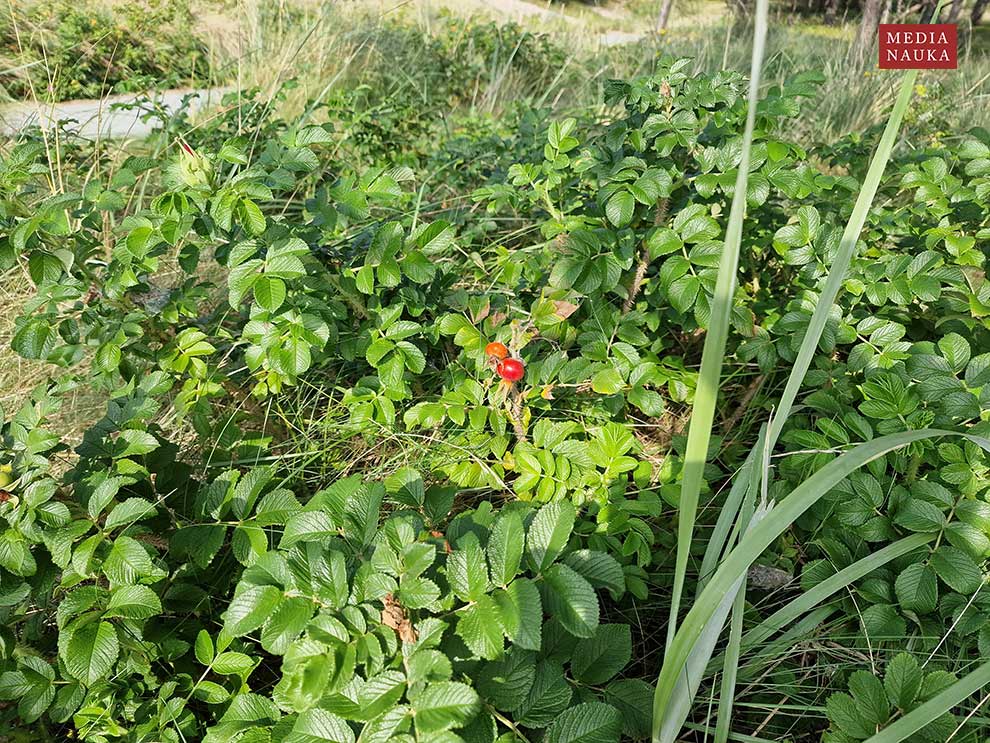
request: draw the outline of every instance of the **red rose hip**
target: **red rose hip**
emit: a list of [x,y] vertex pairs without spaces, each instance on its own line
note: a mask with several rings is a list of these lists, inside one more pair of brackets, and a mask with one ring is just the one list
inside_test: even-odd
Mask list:
[[519,381],[524,375],[524,365],[520,360],[512,358],[507,358],[498,364],[496,370],[499,376],[508,381],[513,382]]

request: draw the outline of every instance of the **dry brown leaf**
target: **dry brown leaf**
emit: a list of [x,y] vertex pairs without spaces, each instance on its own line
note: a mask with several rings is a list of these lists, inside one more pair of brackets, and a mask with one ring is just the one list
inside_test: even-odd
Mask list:
[[477,324],[484,320],[485,318],[489,316],[491,305],[490,301],[486,301],[483,307],[480,308],[478,312],[472,314],[472,322]]
[[568,318],[579,309],[579,305],[567,301],[559,300],[555,300],[553,303],[555,307],[555,312],[554,314],[562,320],[566,320]]
[[416,631],[409,620],[404,609],[391,592],[384,597],[383,602],[384,606],[381,618],[382,624],[395,630],[403,643],[414,643],[418,638]]

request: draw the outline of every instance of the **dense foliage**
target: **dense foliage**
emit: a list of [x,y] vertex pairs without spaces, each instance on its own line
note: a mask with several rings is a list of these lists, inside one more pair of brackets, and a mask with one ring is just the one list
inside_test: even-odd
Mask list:
[[201,35],[195,32],[194,16],[187,2],[154,0],[140,4],[120,3],[111,8],[88,0],[79,1],[29,2],[13,4],[0,15],[0,58],[5,68],[0,87],[8,97],[17,99],[66,100],[76,98],[98,98],[111,93],[142,92],[158,85],[179,86],[207,81],[211,75],[209,53]]
[[[0,453],[0,719],[12,728],[97,741],[382,741],[391,740],[600,742],[648,736],[659,612],[669,579],[682,464],[685,406],[691,402],[741,150],[745,80],[737,73],[691,76],[684,60],[662,59],[654,75],[608,85],[605,120],[517,114],[518,127],[465,125],[435,139],[435,119],[414,120],[416,146],[401,152],[394,128],[338,101],[321,108],[339,124],[281,120],[246,96],[184,140],[181,116],[163,133],[168,149],[119,157],[78,144],[94,175],[57,188],[43,143],[28,140],[6,151],[0,172],[0,266],[24,270],[37,289],[18,320],[12,348],[23,357],[53,364],[57,372],[20,409],[4,412]],[[736,713],[740,732],[756,730],[781,690],[828,716],[778,714],[764,736],[824,735],[834,743],[862,740],[932,696],[990,649],[984,563],[990,551],[988,462],[975,444],[918,443],[876,460],[840,485],[781,539],[764,561],[807,590],[871,551],[910,533],[926,535],[916,550],[865,577],[808,621],[755,649],[741,673],[753,682],[752,707]],[[990,401],[990,285],[983,274],[990,202],[990,134],[979,130],[897,155],[805,384],[804,407],[787,422],[773,496],[783,495],[853,442],[930,425],[985,433]],[[763,398],[793,362],[855,195],[873,132],[809,151],[788,139],[789,123],[814,96],[819,78],[805,74],[768,92],[757,112],[742,258],[716,462],[706,470],[707,496],[716,512],[727,476],[754,444]],[[84,386],[106,394],[106,414],[73,443],[49,425],[66,396]],[[971,705],[930,725],[919,740],[942,740],[960,724],[970,736],[987,732]],[[501,381],[484,349],[496,340],[525,365],[521,382]],[[471,163],[442,187],[415,170],[430,163]],[[825,621],[847,655],[812,646]],[[750,597],[751,622],[765,613],[758,584]],[[820,659],[803,670],[802,642]],[[448,204],[448,187],[473,198]]]

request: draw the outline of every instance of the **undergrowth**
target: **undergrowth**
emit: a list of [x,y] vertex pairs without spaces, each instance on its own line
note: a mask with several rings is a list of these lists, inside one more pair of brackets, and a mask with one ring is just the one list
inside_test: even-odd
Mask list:
[[[804,128],[830,82],[817,72],[771,77],[751,108],[744,75],[728,70],[703,75],[692,59],[658,56],[646,75],[602,81],[602,100],[590,108],[549,95],[575,61],[551,40],[518,28],[451,22],[425,42],[420,30],[385,23],[321,96],[301,99],[294,81],[230,93],[207,119],[164,113],[151,139],[129,150],[33,131],[5,147],[0,172],[0,267],[18,277],[24,300],[10,334],[12,350],[46,375],[2,412],[0,459],[0,730],[14,740],[171,741],[541,741],[685,740],[980,741],[988,735],[984,696],[990,604],[983,593],[990,545],[990,474],[984,450],[990,417],[990,285],[984,276],[990,193],[990,133],[960,129],[907,78],[885,129],[811,141]],[[58,418],[81,397],[100,409],[71,433]],[[712,421],[701,438],[688,428],[707,404]],[[421,63],[418,78],[400,80],[411,59]]]

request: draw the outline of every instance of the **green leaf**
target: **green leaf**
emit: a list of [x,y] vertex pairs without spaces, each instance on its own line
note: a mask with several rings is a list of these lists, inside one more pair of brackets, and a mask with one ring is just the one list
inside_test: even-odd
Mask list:
[[265,231],[266,225],[266,221],[264,216],[260,209],[254,201],[244,198],[238,203],[237,210],[238,219],[242,227],[251,235],[256,236],[260,235]]
[[[36,656],[27,655],[19,659],[16,671],[8,671],[0,675],[0,700],[9,701],[18,700],[17,712],[23,723],[34,723],[49,707],[56,695],[54,683],[55,675],[50,665]],[[50,713],[54,717],[56,713],[54,706]],[[68,686],[80,688],[78,684],[74,683]]]
[[476,692],[465,684],[457,682],[438,682],[426,686],[412,701],[417,734],[421,736],[463,726],[472,720],[480,709],[480,701]]
[[895,640],[906,633],[906,623],[891,604],[875,604],[862,611],[860,618],[864,633],[874,642],[885,640]]
[[552,564],[563,551],[568,541],[575,522],[576,513],[571,501],[563,500],[543,506],[533,519],[527,534],[527,549],[537,571],[542,573]]
[[932,554],[931,564],[938,576],[952,589],[963,594],[970,594],[979,589],[983,581],[983,574],[979,566],[974,559],[960,549],[946,545],[942,545]]
[[390,670],[378,674],[368,679],[358,694],[358,701],[364,718],[373,718],[392,707],[398,702],[406,688],[406,678],[401,672]]
[[598,685],[603,684],[622,671],[631,659],[632,650],[631,627],[626,624],[599,624],[593,637],[580,640],[576,645],[571,660],[571,669],[576,680],[589,685]]
[[605,552],[583,549],[573,551],[565,555],[563,562],[583,577],[596,589],[605,588],[609,590],[616,599],[625,592],[625,575],[621,565],[616,558]]
[[950,544],[963,550],[975,559],[980,560],[990,551],[990,539],[986,534],[975,527],[965,523],[953,522],[946,527],[944,533]]
[[960,335],[956,333],[949,333],[941,338],[938,342],[939,349],[951,366],[953,373],[957,374],[965,369],[971,357],[971,351],[969,343]]
[[197,524],[178,529],[171,537],[170,548],[176,555],[187,557],[200,567],[205,569],[212,561],[223,545],[227,529],[226,525],[218,524]]
[[487,594],[488,584],[488,570],[484,553],[473,533],[461,540],[459,549],[454,550],[447,556],[446,567],[447,578],[451,588],[458,597],[465,601],[477,601]]
[[118,369],[121,359],[121,349],[118,345],[111,343],[105,343],[99,347],[94,357],[94,366],[100,371],[107,373],[112,373]]
[[269,724],[278,720],[281,716],[279,711],[275,704],[265,696],[249,693],[245,693],[235,696],[219,721],[226,729],[234,732],[257,727],[265,723]]
[[496,618],[498,614],[498,607],[494,599],[487,595],[481,595],[477,601],[461,611],[457,626],[457,633],[473,653],[482,658],[493,659],[501,655],[503,648],[503,633],[502,628]]
[[884,729],[867,739],[867,743],[897,743],[910,738],[913,734],[941,716],[990,683],[990,662],[985,662],[968,675],[946,687],[920,706],[916,707]]
[[917,563],[909,566],[899,574],[895,582],[895,592],[899,602],[904,609],[920,614],[925,614],[934,610],[937,604],[938,596],[937,581],[935,572],[930,566]]
[[259,276],[253,285],[254,298],[258,305],[269,312],[273,312],[279,309],[285,300],[286,296],[286,287],[283,280],[265,275],[266,276]]
[[627,395],[628,401],[637,407],[645,414],[652,417],[657,417],[661,415],[665,408],[665,404],[663,396],[659,393],[653,390],[641,386],[637,386],[632,388]]
[[588,582],[566,565],[556,563],[544,572],[543,600],[549,614],[556,617],[568,632],[577,637],[588,638],[593,637],[599,622],[599,605],[594,590]]
[[636,740],[640,740],[649,737],[651,720],[650,709],[654,690],[652,686],[641,679],[621,679],[611,683],[606,687],[604,697],[606,702],[617,709],[622,717],[623,735]]
[[262,259],[252,259],[233,268],[228,275],[228,301],[231,307],[236,309],[244,299],[259,277],[258,270],[263,264]]
[[398,731],[405,721],[411,714],[411,710],[405,706],[397,706],[384,712],[367,722],[361,731],[359,738],[360,743],[387,743]]
[[110,623],[103,621],[99,622],[91,622],[73,631],[62,658],[70,675],[89,687],[109,673],[118,657],[119,647],[116,631]]
[[321,542],[330,537],[339,535],[339,530],[335,528],[328,513],[321,510],[309,510],[294,514],[289,518],[279,544],[279,549],[286,550],[300,542]]
[[108,515],[104,524],[104,529],[108,531],[117,527],[127,525],[148,518],[156,513],[155,506],[143,499],[134,497],[128,499],[114,507]]
[[525,533],[521,517],[517,511],[509,511],[501,515],[497,520],[488,541],[486,550],[493,583],[503,587],[507,585],[514,579],[518,572],[525,544]]
[[116,539],[112,548],[102,566],[102,570],[112,584],[125,584],[136,583],[143,580],[158,580],[166,574],[154,565],[145,547],[134,539],[126,536],[121,536]]
[[622,727],[622,720],[619,711],[610,705],[598,702],[589,702],[572,707],[562,712],[549,728],[544,739],[545,743],[616,743],[620,738]]
[[542,605],[538,588],[527,578],[517,578],[504,590],[497,591],[493,596],[498,606],[497,616],[507,638],[515,645],[521,648],[538,651],[541,647]]
[[534,681],[536,673],[535,653],[514,648],[499,660],[486,663],[474,674],[475,687],[484,700],[505,713],[510,713],[526,702]]
[[901,710],[906,710],[911,708],[920,691],[924,675],[915,657],[909,653],[900,653],[887,664],[884,679],[884,687],[889,701]]
[[826,714],[831,723],[841,731],[854,740],[860,740],[870,735],[875,729],[864,720],[855,701],[850,695],[843,693],[837,693],[830,696],[826,702]]
[[890,715],[890,704],[887,698],[883,684],[871,673],[861,670],[852,673],[849,680],[849,686],[852,696],[856,703],[859,714],[871,727],[886,723]]
[[156,437],[151,433],[144,431],[129,429],[122,432],[117,440],[114,455],[115,458],[131,457],[146,454],[158,448],[159,443]]
[[214,647],[212,639],[207,631],[205,629],[198,631],[194,646],[194,653],[197,661],[204,665],[209,665],[214,660]]
[[608,201],[605,208],[607,218],[616,227],[625,227],[631,222],[634,212],[636,201],[633,195],[629,191],[619,190]]
[[537,664],[534,678],[526,698],[514,712],[515,721],[529,728],[542,728],[551,724],[561,712],[569,706],[573,694],[571,686],[565,679],[562,666],[544,659]]
[[160,600],[156,593],[146,586],[138,585],[126,585],[113,590],[104,617],[122,617],[134,619],[144,619],[161,613],[162,607]]
[[316,708],[304,711],[300,714],[287,737],[284,738],[284,743],[318,743],[322,742],[345,743],[355,743],[355,735],[345,720],[323,709]]
[[945,516],[938,507],[928,502],[916,498],[912,498],[899,507],[894,518],[895,523],[914,532],[937,532],[944,526]]
[[610,367],[596,373],[592,378],[591,382],[592,390],[598,394],[609,395],[619,392],[625,387],[625,383],[620,372],[615,367]]
[[212,666],[212,670],[221,675],[239,675],[246,674],[254,668],[255,662],[251,657],[243,653],[229,651],[220,653],[214,660]]
[[257,585],[241,584],[244,588],[238,592],[230,603],[224,614],[224,630],[236,638],[260,628],[274,611],[282,599],[282,592],[279,588],[269,585]]
[[687,274],[673,281],[667,289],[667,293],[671,306],[679,312],[684,313],[688,312],[695,303],[701,288],[700,280],[695,276]]
[[261,646],[271,653],[278,655],[286,653],[290,645],[303,631],[314,613],[314,604],[309,598],[297,597],[288,597],[279,603],[277,607],[265,623],[261,637]]
[[209,704],[220,704],[226,702],[230,696],[230,692],[221,685],[207,680],[199,680],[193,690],[193,697]]
[[57,342],[57,336],[52,325],[43,318],[31,318],[27,322],[17,329],[11,341],[12,349],[24,358],[38,360],[46,358]]

